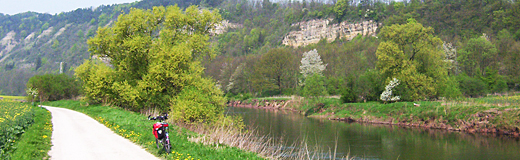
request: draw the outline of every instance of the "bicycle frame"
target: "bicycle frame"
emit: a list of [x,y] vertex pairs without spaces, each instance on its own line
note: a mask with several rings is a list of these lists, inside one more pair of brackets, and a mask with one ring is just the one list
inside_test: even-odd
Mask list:
[[164,137],[161,138],[163,139],[159,139],[156,134],[156,141],[158,149],[160,148],[159,145],[159,143],[162,144],[163,149],[169,154],[170,151],[171,153],[171,146],[169,138],[169,131],[168,133],[169,128],[169,124],[166,122],[162,122],[163,121],[159,122],[158,121],[155,125],[154,123],[154,135],[156,131],[157,133],[156,127],[160,126],[163,127],[164,127]]
[[[166,112],[164,116],[151,117],[151,115],[148,116],[148,120],[159,120],[159,122],[155,123],[153,126],[153,133],[156,139],[156,145],[159,150],[160,148],[159,143],[163,145],[162,146],[164,150],[168,155],[171,151],[171,145],[170,143],[168,129],[169,131],[169,125],[166,121],[165,123],[164,120],[168,119],[168,115]],[[160,130],[165,132],[160,135],[164,134],[164,137],[159,137],[159,133],[156,133],[162,128],[164,128],[164,130]]]

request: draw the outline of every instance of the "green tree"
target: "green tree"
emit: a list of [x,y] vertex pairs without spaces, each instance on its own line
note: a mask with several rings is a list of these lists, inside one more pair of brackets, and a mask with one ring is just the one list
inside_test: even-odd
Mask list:
[[288,49],[279,48],[271,49],[271,50],[262,56],[258,67],[260,71],[264,78],[268,79],[268,81],[273,85],[268,85],[275,87],[271,89],[278,90],[278,94],[282,94],[284,88],[290,87],[284,84],[288,81],[295,81],[294,74],[295,69],[293,62],[295,58]]
[[383,77],[387,82],[394,78],[400,79],[401,83],[397,89],[397,93],[401,95],[403,100],[408,100],[408,101],[436,97],[445,84],[447,73],[446,65],[444,60],[445,56],[440,49],[442,42],[439,38],[433,36],[433,29],[430,27],[424,27],[413,19],[409,19],[407,24],[400,24],[384,27],[381,31],[380,35],[383,41],[380,44],[376,52],[377,58],[377,66]]
[[462,48],[459,55],[458,60],[462,71],[465,72],[468,76],[472,77],[479,76],[483,76],[486,68],[489,67],[495,68],[497,64],[496,65],[497,50],[494,44],[493,44],[488,40],[484,37],[477,38],[473,38],[468,41]]
[[349,6],[348,4],[348,0],[339,0],[335,3],[334,7],[334,11],[337,21],[341,21],[345,15],[347,10]]
[[[217,11],[200,10],[195,6],[191,6],[182,11],[178,6],[169,6],[165,7],[155,7],[151,10],[131,9],[130,13],[120,15],[113,26],[100,28],[96,36],[88,40],[89,50],[93,54],[110,59],[110,64],[114,67],[103,72],[108,74],[99,78],[105,88],[92,90],[93,99],[106,98],[111,104],[134,110],[157,108],[164,111],[171,110],[172,114],[184,117],[174,117],[178,120],[189,121],[207,120],[211,121],[213,116],[222,113],[224,106],[224,100],[221,92],[216,86],[213,81],[202,76],[204,70],[200,61],[204,58],[215,58],[215,49],[210,47],[209,34],[222,19]],[[87,66],[78,68],[77,74],[84,82],[88,82],[92,74],[88,74],[92,67]],[[202,114],[206,116],[187,116]],[[90,86],[95,88],[95,84]]]

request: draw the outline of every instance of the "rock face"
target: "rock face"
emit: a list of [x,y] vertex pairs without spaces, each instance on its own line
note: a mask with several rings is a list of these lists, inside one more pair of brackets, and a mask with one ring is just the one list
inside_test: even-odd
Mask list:
[[213,35],[218,35],[223,33],[227,31],[227,29],[233,29],[240,28],[244,27],[240,24],[234,23],[232,23],[227,20],[223,20],[220,24],[216,26],[215,30],[214,30],[210,33]]
[[312,20],[304,22],[299,22],[290,26],[299,26],[300,30],[298,31],[292,31],[283,39],[282,44],[295,47],[318,43],[321,39],[326,38],[328,42],[334,41],[336,38],[340,38],[344,37],[349,40],[351,40],[358,35],[367,36],[374,36],[378,26],[381,26],[381,23],[377,23],[371,20],[367,21],[363,21],[358,23],[353,23],[343,22],[339,24],[329,24],[333,19],[320,19],[316,20]]

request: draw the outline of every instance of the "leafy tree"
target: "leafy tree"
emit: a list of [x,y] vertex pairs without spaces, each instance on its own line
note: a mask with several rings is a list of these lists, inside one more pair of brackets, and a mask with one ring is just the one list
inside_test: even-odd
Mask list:
[[[192,6],[183,11],[178,6],[170,6],[166,7],[155,7],[151,10],[132,9],[128,14],[120,15],[113,26],[100,28],[97,35],[88,41],[89,49],[93,54],[110,59],[110,64],[114,67],[102,72],[108,74],[99,76],[103,89],[93,89],[91,99],[107,98],[110,103],[126,108],[137,110],[148,108],[157,108],[164,111],[170,109],[173,115],[183,116],[175,119],[186,121],[197,121],[201,118],[211,121],[213,116],[221,113],[224,108],[224,100],[221,92],[210,79],[206,79],[202,75],[204,71],[200,61],[205,58],[211,59],[215,57],[215,50],[209,46],[209,32],[222,20],[217,11],[199,10],[196,6]],[[78,68],[77,74],[84,82],[88,82],[90,77],[97,77],[87,73],[92,67],[87,66]],[[189,116],[202,114],[206,116]]]
[[294,55],[291,54],[288,49],[278,48],[274,48],[276,49],[272,49],[261,57],[260,63],[257,66],[264,78],[268,79],[272,85],[267,85],[275,87],[272,89],[278,90],[278,94],[283,94],[283,89],[289,87],[283,83],[289,81],[294,81],[294,75],[292,72],[294,71],[292,62],[294,61]]
[[495,68],[497,64],[496,63],[497,50],[494,44],[493,45],[490,41],[483,37],[473,38],[468,41],[462,48],[459,55],[458,60],[460,64],[461,68],[467,75],[472,77],[484,75],[484,72],[487,67]]
[[342,20],[345,15],[348,8],[349,7],[348,0],[339,0],[335,3],[334,8],[334,12],[337,20],[340,21]]
[[377,57],[377,67],[382,74],[383,78],[388,81],[392,78],[396,78],[400,80],[402,85],[398,87],[403,99],[408,101],[435,97],[438,93],[445,83],[447,75],[446,65],[444,60],[445,56],[439,47],[442,42],[439,38],[433,36],[433,29],[430,27],[424,28],[422,24],[418,23],[413,19],[409,19],[407,23],[402,25],[398,24],[382,28],[380,35],[383,41],[379,46],[376,53]]

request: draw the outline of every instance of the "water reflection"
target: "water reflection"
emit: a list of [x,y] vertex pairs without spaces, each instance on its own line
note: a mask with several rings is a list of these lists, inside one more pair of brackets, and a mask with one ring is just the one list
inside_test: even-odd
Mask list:
[[396,126],[349,123],[309,118],[290,111],[268,110],[245,108],[229,108],[228,114],[234,114],[241,115],[247,125],[257,129],[259,133],[265,135],[276,138],[282,137],[286,144],[292,144],[304,142],[311,148],[317,146],[323,149],[326,156],[329,151],[334,153],[334,148],[337,143],[337,151],[338,155],[343,156],[348,155],[366,159],[520,159],[520,143],[518,139],[503,137],[498,137],[466,134],[458,132],[451,132],[439,130],[432,130],[412,128],[405,128]]

